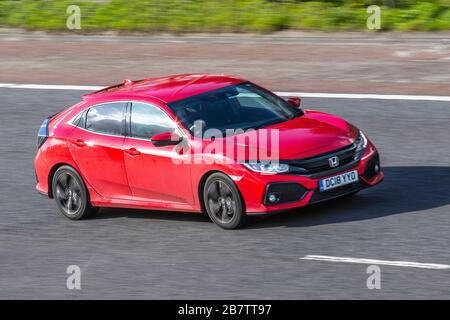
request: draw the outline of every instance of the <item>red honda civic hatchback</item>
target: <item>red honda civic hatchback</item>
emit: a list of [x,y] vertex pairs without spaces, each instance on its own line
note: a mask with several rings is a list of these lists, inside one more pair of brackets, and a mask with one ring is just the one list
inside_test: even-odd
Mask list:
[[377,149],[360,130],[339,117],[321,112],[300,109],[300,99],[295,97],[285,100],[266,89],[243,79],[223,75],[187,74],[125,82],[83,96],[82,101],[44,120],[38,132],[35,166],[38,192],[55,199],[59,211],[68,218],[74,220],[85,218],[102,207],[115,207],[194,212],[207,212],[212,221],[224,229],[231,229],[242,226],[248,216],[296,208],[342,196],[352,195],[383,180]]

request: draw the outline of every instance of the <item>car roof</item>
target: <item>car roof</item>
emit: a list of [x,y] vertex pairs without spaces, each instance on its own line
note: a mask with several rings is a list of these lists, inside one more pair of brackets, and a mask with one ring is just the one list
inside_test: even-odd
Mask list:
[[244,82],[246,80],[236,77],[218,74],[180,74],[162,77],[142,79],[143,80],[124,80],[123,83],[108,87],[83,96],[83,100],[98,99],[118,99],[125,94],[128,96],[130,95],[143,96],[151,98],[156,98],[166,103],[172,102],[209,91]]

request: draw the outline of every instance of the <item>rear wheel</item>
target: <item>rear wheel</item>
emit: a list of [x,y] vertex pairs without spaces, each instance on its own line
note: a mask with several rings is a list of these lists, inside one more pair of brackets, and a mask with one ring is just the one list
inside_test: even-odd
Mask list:
[[203,199],[205,208],[211,220],[223,229],[233,229],[241,227],[246,222],[247,218],[245,214],[244,204],[241,196],[237,188],[231,179],[223,173],[215,173],[208,177],[205,183],[203,191]]
[[66,217],[72,220],[78,220],[86,218],[97,211],[98,211],[98,208],[92,207],[86,187],[81,177],[76,170],[68,166],[61,166],[55,173],[52,180],[52,191],[59,211]]

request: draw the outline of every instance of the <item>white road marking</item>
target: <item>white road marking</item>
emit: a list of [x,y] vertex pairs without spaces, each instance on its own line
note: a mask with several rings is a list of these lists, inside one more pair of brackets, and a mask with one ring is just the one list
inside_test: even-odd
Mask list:
[[421,268],[428,269],[440,269],[438,270],[446,269],[450,269],[450,265],[441,264],[423,263],[412,262],[404,261],[391,261],[387,260],[367,259],[356,258],[344,257],[326,256],[318,255],[307,255],[299,259],[306,260],[323,261],[330,262],[334,262],[355,263],[360,264],[383,265],[405,267]]
[[35,84],[20,84],[4,83],[0,83],[0,88],[26,89],[35,89],[56,90],[80,90],[84,91],[97,90],[104,88],[103,86],[90,86],[68,85],[57,85]]
[[[366,99],[389,100],[409,100],[416,101],[414,100],[429,101],[450,101],[450,96],[413,95],[372,94],[362,94],[340,93],[319,93],[297,92],[275,92],[277,95],[285,97],[292,96],[298,96],[306,98],[323,98],[346,99]],[[69,90],[92,91],[98,90],[104,88],[104,86],[95,86],[73,85],[57,85],[35,84],[24,84],[4,83],[0,83],[0,88],[25,89],[59,90]]]
[[274,92],[278,95],[286,97],[287,96],[297,96],[301,97],[322,98],[347,99],[366,99],[389,100],[409,100],[416,101],[414,100],[429,101],[450,101],[450,96],[439,96],[417,95],[407,95],[375,94],[357,94],[335,93],[317,93],[295,92]]

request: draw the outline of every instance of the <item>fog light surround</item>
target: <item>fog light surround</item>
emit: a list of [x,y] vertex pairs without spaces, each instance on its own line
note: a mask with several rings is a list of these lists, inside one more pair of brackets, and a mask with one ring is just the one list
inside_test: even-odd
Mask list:
[[367,161],[366,166],[363,175],[364,178],[369,180],[376,176],[381,170],[380,159],[378,153],[376,153]]
[[275,205],[292,202],[301,201],[306,194],[308,190],[300,184],[291,182],[274,182],[267,185],[266,190],[263,201],[264,205]]

